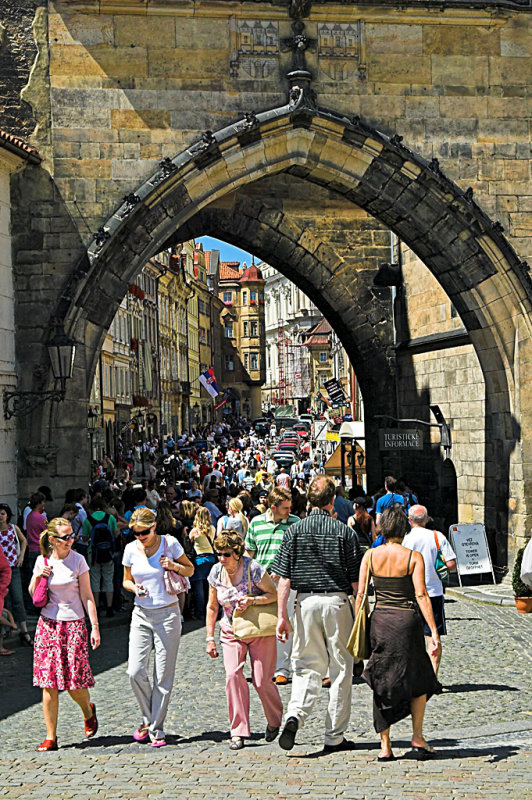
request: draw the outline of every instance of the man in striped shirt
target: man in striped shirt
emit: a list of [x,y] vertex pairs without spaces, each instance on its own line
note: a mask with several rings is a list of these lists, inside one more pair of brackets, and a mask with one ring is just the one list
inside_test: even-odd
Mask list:
[[[299,517],[291,514],[291,492],[280,487],[275,487],[268,496],[268,509],[264,514],[254,517],[250,523],[247,533],[245,543],[247,555],[255,559],[270,573],[277,585],[279,577],[271,569],[271,565],[278,551],[287,528],[299,521]],[[287,685],[290,672],[290,661],[292,646],[292,634],[289,634],[285,641],[277,641],[277,661],[274,677],[276,685]],[[291,592],[287,604],[287,614],[292,620],[295,598],[295,592]]]
[[307,491],[312,513],[288,529],[270,570],[279,575],[279,618],[277,628],[277,639],[284,640],[289,632],[287,601],[291,589],[297,590],[294,625],[292,692],[284,728],[279,741],[280,747],[288,751],[293,748],[298,727],[308,718],[322,687],[322,680],[329,672],[331,683],[326,721],[324,752],[329,753],[352,749],[354,745],[343,737],[350,718],[353,665],[353,659],[346,647],[353,623],[353,614],[348,595],[358,591],[358,576],[362,554],[356,533],[332,517],[335,495],[335,484],[331,478],[318,474]]

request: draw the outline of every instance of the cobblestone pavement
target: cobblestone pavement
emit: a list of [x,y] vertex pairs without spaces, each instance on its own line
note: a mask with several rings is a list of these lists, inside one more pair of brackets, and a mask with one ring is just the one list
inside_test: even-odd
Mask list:
[[[97,683],[92,695],[99,711],[100,727],[96,740],[84,743],[79,710],[66,695],[60,699],[59,753],[38,754],[33,749],[44,737],[39,691],[31,688],[31,650],[22,648],[0,663],[0,797],[19,798],[143,798],[165,794],[171,797],[271,800],[302,795],[311,798],[355,798],[359,800],[494,800],[532,800],[532,616],[518,615],[514,609],[475,604],[463,599],[448,598],[447,610],[449,623],[440,676],[445,687],[444,694],[431,700],[426,713],[426,736],[439,749],[438,761],[417,762],[402,758],[391,764],[377,763],[378,743],[371,724],[371,692],[360,680],[354,686],[352,715],[348,735],[359,744],[356,752],[321,756],[325,696],[321,697],[312,721],[300,731],[296,748],[287,755],[275,744],[264,743],[265,722],[256,696],[252,690],[252,726],[255,734],[244,750],[233,754],[227,748],[228,729],[222,660],[212,661],[204,654],[204,629],[185,625],[168,721],[169,747],[157,750],[133,743],[130,735],[140,720],[126,677],[127,624],[102,628],[103,646],[91,657]],[[403,756],[408,750],[410,727],[407,719],[393,728],[396,755]],[[288,699],[289,687],[281,690],[283,699]]]

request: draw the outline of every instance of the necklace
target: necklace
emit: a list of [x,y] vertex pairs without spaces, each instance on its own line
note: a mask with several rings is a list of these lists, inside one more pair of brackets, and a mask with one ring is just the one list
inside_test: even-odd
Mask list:
[[160,538],[157,534],[157,537],[155,543],[146,547],[141,544],[140,547],[143,549],[146,556],[148,558],[156,552],[159,546],[160,542]]

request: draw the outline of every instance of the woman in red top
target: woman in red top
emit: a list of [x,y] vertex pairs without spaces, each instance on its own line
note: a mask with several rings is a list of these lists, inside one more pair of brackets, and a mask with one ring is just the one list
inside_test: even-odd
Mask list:
[[[18,626],[20,640],[24,644],[30,646],[34,643],[27,629],[27,622],[20,569],[24,560],[27,543],[26,539],[17,525],[11,524],[12,514],[10,506],[5,503],[0,503],[0,544],[9,563],[12,571],[7,598],[10,609]],[[5,655],[10,651],[4,651]]]

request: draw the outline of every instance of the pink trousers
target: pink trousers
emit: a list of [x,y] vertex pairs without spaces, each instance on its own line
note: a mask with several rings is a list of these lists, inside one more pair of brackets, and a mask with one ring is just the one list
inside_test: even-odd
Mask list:
[[242,640],[236,638],[230,628],[221,625],[221,640],[226,679],[226,690],[231,731],[231,736],[250,737],[249,712],[249,686],[242,671],[249,651],[252,674],[252,681],[261,701],[269,728],[281,726],[283,708],[277,687],[273,681],[277,657],[276,640],[275,636],[257,638]]

